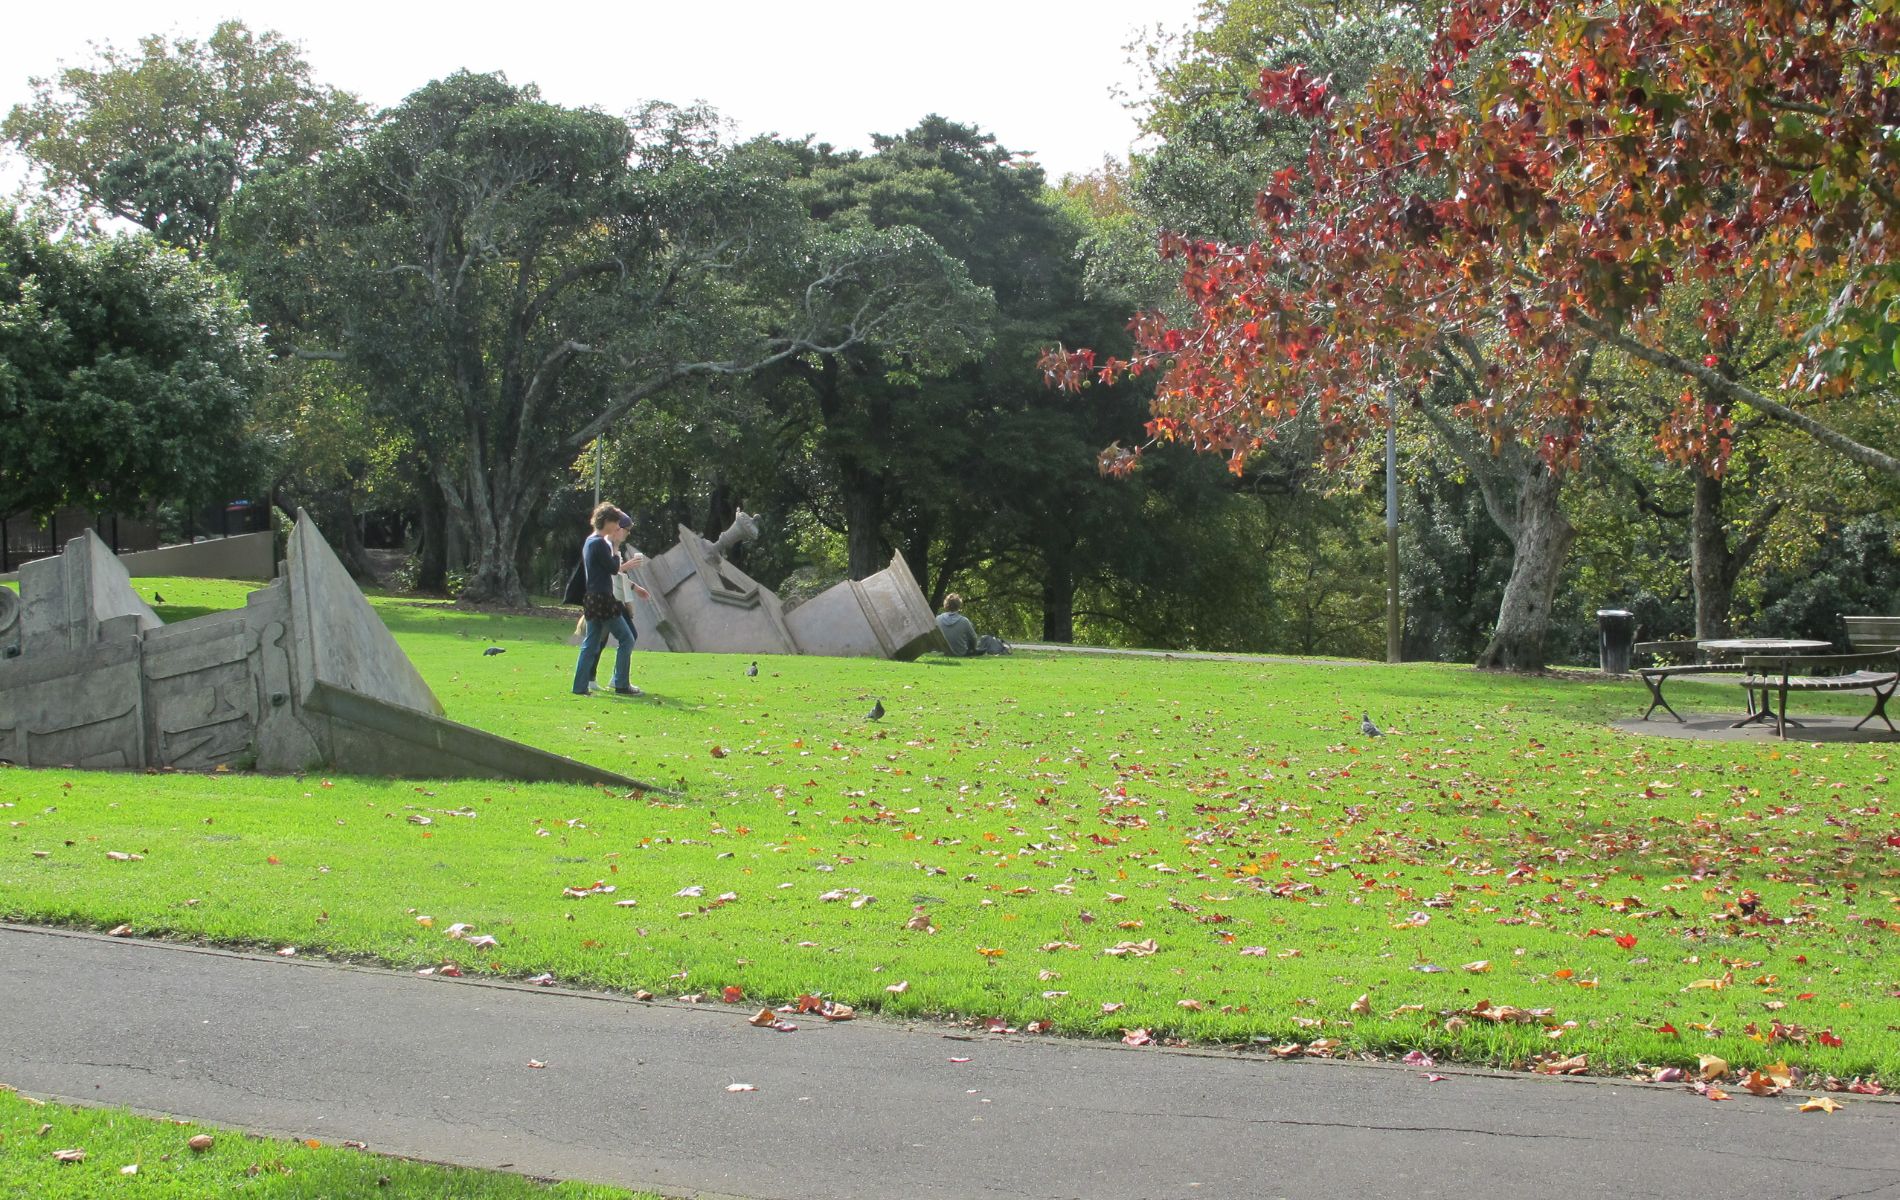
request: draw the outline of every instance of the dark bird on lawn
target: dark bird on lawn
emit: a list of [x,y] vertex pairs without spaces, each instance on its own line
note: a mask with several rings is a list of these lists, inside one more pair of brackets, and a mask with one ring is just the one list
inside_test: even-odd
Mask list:
[[1366,737],[1376,737],[1383,736],[1382,732],[1377,725],[1372,722],[1369,716],[1369,712],[1362,712],[1361,731]]
[[505,648],[491,646],[483,650],[483,656],[492,656],[505,653]]
[[867,713],[866,719],[872,721],[880,720],[885,714],[885,710],[881,703],[881,698],[877,698],[874,702],[872,709]]
[[749,677],[756,677],[758,674],[758,666],[755,660],[748,665],[745,674]]
[[153,603],[162,605],[162,604],[166,603],[162,595],[155,592],[153,598]]

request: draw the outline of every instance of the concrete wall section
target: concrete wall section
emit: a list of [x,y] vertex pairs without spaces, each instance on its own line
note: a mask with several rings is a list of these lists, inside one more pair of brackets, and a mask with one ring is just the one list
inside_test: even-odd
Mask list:
[[440,717],[445,710],[379,618],[310,519],[301,509],[289,543],[286,567],[291,606],[290,628],[295,632],[296,683],[305,702],[317,681]]
[[[131,577],[176,577],[267,580],[275,574],[275,533],[259,532],[200,542],[120,554],[115,557]],[[0,575],[0,583],[17,583],[26,567],[19,572]],[[55,557],[36,561],[57,561]]]

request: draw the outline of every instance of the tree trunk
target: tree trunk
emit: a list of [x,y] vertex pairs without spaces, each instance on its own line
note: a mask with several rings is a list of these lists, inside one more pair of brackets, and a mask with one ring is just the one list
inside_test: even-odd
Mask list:
[[863,467],[853,457],[840,462],[840,478],[847,532],[848,570],[851,579],[861,580],[889,566],[889,555],[881,535],[884,512],[883,477],[875,472]]
[[1518,447],[1518,457],[1532,459],[1527,471],[1516,481],[1514,512],[1499,526],[1513,542],[1512,570],[1501,601],[1497,625],[1490,641],[1478,657],[1477,667],[1522,671],[1540,671],[1546,664],[1546,644],[1552,600],[1576,532],[1559,505],[1563,479]]
[[414,584],[416,591],[429,594],[444,594],[447,589],[447,512],[436,484],[426,471],[422,471],[416,484],[419,501],[419,535],[416,550],[417,561]]
[[1042,638],[1045,643],[1068,644],[1074,642],[1074,599],[1075,587],[1073,569],[1065,556],[1059,559],[1052,559],[1046,564],[1042,584]]
[[1695,476],[1690,545],[1691,574],[1695,604],[1695,635],[1698,640],[1730,636],[1731,631],[1730,610],[1736,573],[1731,568],[1731,556],[1723,515],[1723,481],[1698,472]]

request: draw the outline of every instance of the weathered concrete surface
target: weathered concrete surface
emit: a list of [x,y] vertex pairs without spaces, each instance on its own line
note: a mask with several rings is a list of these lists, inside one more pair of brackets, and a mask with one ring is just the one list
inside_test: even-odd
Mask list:
[[[266,531],[124,553],[115,556],[130,577],[170,576],[263,581],[270,578],[276,570],[275,533]],[[0,574],[0,584],[18,582],[20,572]]]
[[246,607],[165,626],[132,588],[126,570],[91,531],[70,542],[59,557],[26,564],[21,602],[0,601],[0,759],[20,765],[98,768],[258,769],[285,773],[322,768],[374,775],[495,778],[643,787],[636,780],[446,720],[441,705],[306,515],[299,512],[282,577],[247,596]]
[[787,613],[778,595],[743,573],[724,556],[727,550],[745,538],[734,533],[752,518],[743,513],[717,544],[707,541],[682,524],[676,545],[637,568],[634,576],[650,594],[632,601],[637,649],[645,651],[866,656],[908,661],[943,644],[927,602],[899,552],[886,570],[861,581],[843,581]]
[[330,1142],[359,1139],[376,1151],[697,1195],[806,1200],[979,1197],[987,1200],[1398,1197],[1900,1197],[1900,1104],[1850,1096],[1835,1115],[1795,1113],[1800,1096],[1711,1103],[1681,1088],[1455,1072],[1435,1083],[1411,1069],[1149,1050],[1018,1037],[951,1040],[941,1028],[801,1019],[794,1034],[750,1028],[740,1008],[643,1005],[607,996],[561,993],[0,926],[0,1080],[36,1095],[114,1104]]

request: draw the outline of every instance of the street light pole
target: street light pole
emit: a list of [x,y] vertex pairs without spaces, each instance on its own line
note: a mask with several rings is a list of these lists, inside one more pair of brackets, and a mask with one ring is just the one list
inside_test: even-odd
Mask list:
[[1388,409],[1386,433],[1386,561],[1387,609],[1386,662],[1395,664],[1402,661],[1401,642],[1402,629],[1399,596],[1398,511],[1398,488],[1396,462],[1396,414]]

